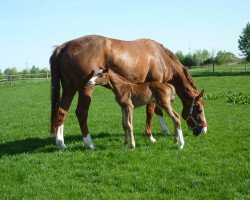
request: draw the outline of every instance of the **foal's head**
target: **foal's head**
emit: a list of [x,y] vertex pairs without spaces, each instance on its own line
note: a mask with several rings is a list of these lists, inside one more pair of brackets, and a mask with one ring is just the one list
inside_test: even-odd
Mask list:
[[106,68],[104,69],[103,69],[97,72],[97,74],[90,79],[87,83],[88,86],[101,85],[105,86],[109,86],[109,79],[108,70],[110,69]]
[[199,135],[201,133],[206,133],[207,131],[207,125],[205,117],[204,110],[203,106],[204,102],[202,98],[204,91],[203,89],[199,94],[196,93],[193,98],[189,105],[184,107],[182,114],[183,117],[186,121],[190,129],[193,130],[193,134],[195,135]]

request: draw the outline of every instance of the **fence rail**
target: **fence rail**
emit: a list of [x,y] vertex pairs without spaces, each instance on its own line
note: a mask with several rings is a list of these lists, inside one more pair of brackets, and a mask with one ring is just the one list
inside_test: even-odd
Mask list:
[[51,77],[51,73],[49,72],[45,73],[31,74],[25,74],[9,75],[2,75],[0,78],[0,83],[4,83],[11,84],[11,86],[14,81],[31,80],[42,80],[49,79]]

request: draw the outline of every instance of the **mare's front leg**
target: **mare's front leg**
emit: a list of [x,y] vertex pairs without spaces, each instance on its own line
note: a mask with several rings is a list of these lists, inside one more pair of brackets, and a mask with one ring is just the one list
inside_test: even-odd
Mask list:
[[133,107],[129,106],[126,105],[123,109],[123,126],[125,129],[125,143],[126,143],[128,139],[128,135],[130,138],[130,144],[132,149],[136,148],[135,147],[135,143],[133,131],[132,116],[133,118]]
[[77,108],[75,112],[78,119],[78,120],[82,134],[83,138],[84,145],[89,149],[94,151],[95,147],[92,142],[91,136],[90,136],[87,123],[89,107],[91,102],[91,98],[93,90],[93,89],[87,87],[79,91],[78,103]]
[[163,113],[161,109],[157,106],[155,108],[155,112],[159,120],[162,131],[162,133],[166,135],[170,135],[170,131],[169,130],[167,127],[163,117]]

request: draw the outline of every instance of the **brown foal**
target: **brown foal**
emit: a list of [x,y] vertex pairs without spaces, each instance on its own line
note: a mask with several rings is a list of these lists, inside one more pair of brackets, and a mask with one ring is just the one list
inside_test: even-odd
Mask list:
[[[175,127],[175,137],[174,135],[175,142],[178,142],[179,148],[182,149],[184,145],[184,141],[182,133],[180,115],[172,109],[171,103],[173,99],[173,95],[174,87],[169,84],[157,82],[148,82],[140,84],[135,84],[128,81],[108,68],[99,71],[96,76],[92,77],[87,83],[87,88],[96,85],[102,85],[110,87],[115,94],[117,103],[119,104],[122,110],[122,122],[123,128],[125,132],[125,144],[128,144],[128,140],[130,136],[130,144],[133,150],[135,147],[135,142],[134,138],[132,121],[133,111],[134,108],[145,105],[151,102],[154,102],[161,108],[170,116],[174,123]],[[151,134],[149,138],[153,143],[155,140]]]

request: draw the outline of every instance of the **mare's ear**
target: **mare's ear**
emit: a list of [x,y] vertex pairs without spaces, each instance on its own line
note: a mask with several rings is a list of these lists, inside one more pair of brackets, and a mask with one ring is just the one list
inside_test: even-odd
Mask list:
[[203,88],[197,97],[197,100],[201,98],[202,96],[203,98],[204,90]]

